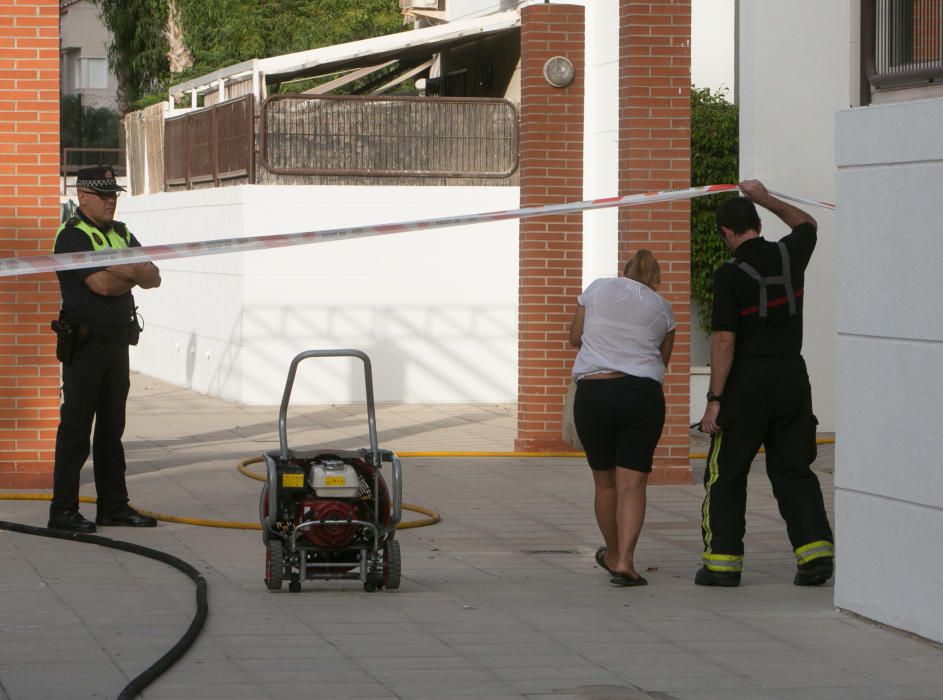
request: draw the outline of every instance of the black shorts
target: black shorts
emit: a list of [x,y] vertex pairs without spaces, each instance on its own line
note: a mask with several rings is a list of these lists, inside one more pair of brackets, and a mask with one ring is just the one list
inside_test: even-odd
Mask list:
[[665,420],[665,403],[662,385],[653,379],[630,376],[608,379],[584,379],[579,381],[574,403],[574,417],[577,431],[591,468],[595,470],[607,470],[618,466],[642,472],[651,472],[654,452],[661,435]]

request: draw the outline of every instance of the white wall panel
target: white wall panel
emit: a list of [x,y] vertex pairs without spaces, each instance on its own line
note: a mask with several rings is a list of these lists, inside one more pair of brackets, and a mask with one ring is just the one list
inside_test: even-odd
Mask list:
[[836,520],[838,567],[835,604],[887,624],[943,642],[943,609],[939,605],[939,585],[943,568],[936,553],[943,534],[943,473],[939,468],[943,437],[939,424],[940,378],[943,374],[943,320],[939,311],[943,280],[938,270],[943,251],[938,221],[943,155],[939,137],[943,100],[915,101],[844,111],[837,118],[839,234],[838,261],[838,376],[839,424],[836,451]]
[[[137,294],[147,326],[140,346],[134,350],[133,367],[147,374],[221,398],[251,404],[279,403],[290,359],[300,351],[313,348],[352,347],[366,351],[375,363],[377,400],[435,402],[516,401],[518,237],[516,220],[254,252],[162,262],[163,287]],[[145,245],[338,228],[515,208],[519,206],[518,188],[277,187],[246,186],[122,199],[122,215]],[[359,373],[354,381],[303,381],[294,397],[301,403],[358,400]]]
[[835,498],[836,528],[840,535],[835,586],[835,606],[906,631],[943,643],[943,608],[940,604],[940,578],[941,572],[938,543],[943,540],[943,511],[854,492],[838,491]]

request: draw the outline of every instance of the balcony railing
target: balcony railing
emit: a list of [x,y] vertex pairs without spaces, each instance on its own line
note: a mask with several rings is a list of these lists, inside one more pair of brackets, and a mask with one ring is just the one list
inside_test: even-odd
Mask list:
[[518,183],[519,119],[517,108],[507,100],[486,98],[441,98],[278,95],[268,98],[256,115],[251,95],[165,119],[163,108],[156,105],[127,116],[131,189],[134,194],[243,184],[324,185],[401,185],[512,186]]
[[943,0],[862,0],[861,15],[863,80],[862,91],[862,104],[870,102],[870,91],[884,90],[925,85],[943,79]]
[[259,130],[260,161],[264,168],[273,174],[290,175],[410,177],[508,178],[518,167],[518,113],[512,103],[501,99],[285,95],[270,96],[262,105]]
[[219,186],[226,181],[254,182],[254,97],[250,94],[215,106],[169,119],[164,122],[164,167],[165,189],[202,186]]

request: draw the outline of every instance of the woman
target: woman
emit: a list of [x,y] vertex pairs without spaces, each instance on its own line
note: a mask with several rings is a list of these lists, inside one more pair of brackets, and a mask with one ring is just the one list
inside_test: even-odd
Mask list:
[[611,584],[622,586],[646,585],[648,581],[637,572],[633,557],[645,515],[647,482],[665,419],[665,404],[662,383],[674,343],[675,323],[670,304],[656,292],[660,282],[660,268],[651,251],[641,250],[626,264],[623,277],[594,280],[579,298],[568,336],[572,345],[579,348],[572,372],[577,388],[574,404],[575,424],[595,481],[595,515],[606,545],[596,552],[596,562],[611,575]]

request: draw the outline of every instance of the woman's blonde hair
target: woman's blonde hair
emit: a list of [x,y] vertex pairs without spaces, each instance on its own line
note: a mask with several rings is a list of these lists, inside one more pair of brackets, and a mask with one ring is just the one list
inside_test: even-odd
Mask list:
[[624,276],[644,284],[653,290],[657,290],[661,282],[661,278],[660,267],[652,252],[647,249],[640,249],[626,264],[623,272]]

